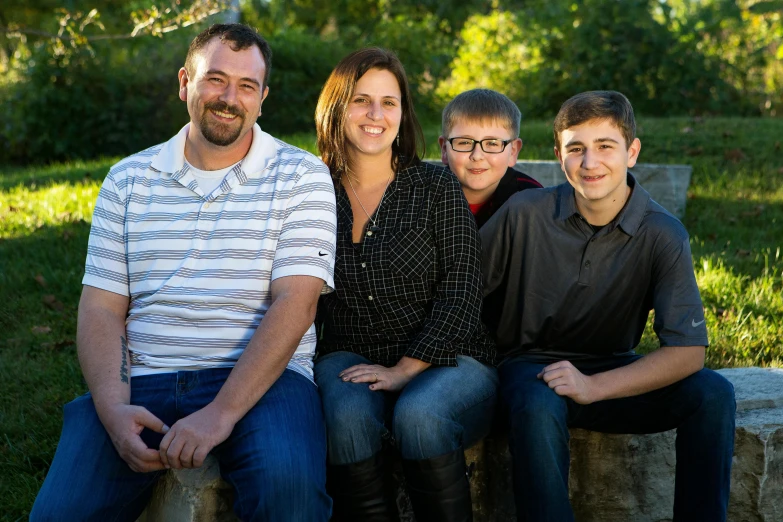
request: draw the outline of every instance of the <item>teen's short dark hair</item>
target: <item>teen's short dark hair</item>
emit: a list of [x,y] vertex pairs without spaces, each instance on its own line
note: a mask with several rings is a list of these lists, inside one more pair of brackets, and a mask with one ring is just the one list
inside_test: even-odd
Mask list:
[[317,145],[321,158],[328,167],[334,179],[338,180],[348,167],[348,159],[345,134],[345,114],[359,79],[369,70],[376,69],[388,71],[394,75],[397,80],[402,95],[401,106],[402,112],[398,139],[392,143],[392,168],[396,170],[406,168],[418,162],[424,153],[424,139],[422,130],[415,113],[408,81],[403,65],[394,53],[388,50],[376,47],[369,47],[353,52],[340,61],[332,72],[323,87],[318,100],[315,115],[317,138]]
[[447,104],[442,113],[442,135],[448,138],[453,127],[459,122],[496,123],[510,131],[512,138],[518,138],[521,118],[521,113],[516,104],[506,96],[491,89],[480,88],[466,91],[458,95]]
[[219,38],[221,42],[228,43],[233,51],[241,51],[254,45],[258,47],[263,57],[265,68],[263,87],[268,86],[268,79],[272,65],[272,51],[267,41],[252,28],[243,24],[233,23],[235,24],[214,24],[196,36],[189,46],[184,66],[190,76],[195,75],[195,58],[206,45],[210,41],[215,38]]
[[636,124],[633,109],[629,100],[622,94],[616,91],[587,91],[574,96],[563,103],[554,121],[554,133],[555,147],[560,151],[561,143],[560,136],[563,131],[591,120],[607,120],[612,122],[621,132],[628,148],[636,137]]

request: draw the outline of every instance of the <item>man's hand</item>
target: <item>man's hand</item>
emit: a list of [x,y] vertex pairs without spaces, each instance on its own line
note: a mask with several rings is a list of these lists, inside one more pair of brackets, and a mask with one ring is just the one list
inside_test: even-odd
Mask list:
[[121,457],[134,472],[150,472],[164,469],[164,464],[157,450],[148,448],[139,435],[145,427],[160,433],[166,433],[169,429],[163,422],[145,408],[126,404],[120,404],[108,408],[102,412],[101,420],[109,435],[115,448]]
[[213,402],[203,408],[181,419],[174,424],[160,443],[159,457],[166,468],[196,468],[202,466],[206,457],[213,448],[227,439],[233,430],[235,423],[220,412]]
[[544,368],[537,376],[545,382],[559,395],[568,397],[580,404],[589,404],[600,400],[595,384],[590,376],[584,375],[568,361],[560,361]]

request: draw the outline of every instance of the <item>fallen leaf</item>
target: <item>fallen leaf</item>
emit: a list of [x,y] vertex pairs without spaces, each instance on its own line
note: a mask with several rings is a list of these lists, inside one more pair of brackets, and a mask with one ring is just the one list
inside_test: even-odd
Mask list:
[[685,127],[681,129],[682,134],[683,133],[689,133],[693,132],[693,131],[692,127]]
[[42,297],[42,302],[49,308],[56,311],[63,311],[64,305],[56,299],[56,295],[48,294]]
[[48,326],[34,326],[31,328],[31,332],[35,334],[46,334],[51,332],[51,328]]
[[692,200],[694,200],[698,197],[692,192],[688,192],[687,195],[687,199]]
[[19,208],[9,205],[9,212],[17,212]]
[[42,287],[46,287],[47,284],[45,279],[41,274],[37,274],[34,278],[37,283]]
[[746,156],[741,149],[729,149],[724,154],[724,158],[729,161],[731,161],[736,163],[746,158]]
[[736,252],[737,255],[743,257],[749,256],[751,253],[751,251],[742,249],[738,249]]

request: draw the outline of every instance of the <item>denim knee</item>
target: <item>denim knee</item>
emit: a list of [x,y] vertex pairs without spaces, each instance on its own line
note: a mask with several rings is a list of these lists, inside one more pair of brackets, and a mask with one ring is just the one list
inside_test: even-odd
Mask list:
[[530,438],[547,438],[552,430],[560,430],[567,429],[567,405],[565,399],[554,392],[541,380],[540,382],[516,390],[511,394],[505,394],[502,399],[506,405],[508,419],[512,434],[522,434]]
[[686,403],[693,411],[695,415],[703,416],[706,420],[719,423],[729,421],[733,423],[736,407],[735,397],[733,385],[728,380],[718,373],[709,369],[703,369],[682,381],[682,389],[678,399]]
[[462,425],[450,416],[436,408],[428,407],[415,401],[406,401],[402,397],[395,406],[393,418],[393,429],[394,437],[404,458],[414,460],[428,459],[455,451],[462,446]]

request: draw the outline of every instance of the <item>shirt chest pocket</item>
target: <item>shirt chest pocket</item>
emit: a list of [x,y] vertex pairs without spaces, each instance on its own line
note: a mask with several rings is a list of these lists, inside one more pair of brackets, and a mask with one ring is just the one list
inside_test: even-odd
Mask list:
[[435,254],[434,243],[429,232],[426,228],[413,228],[396,232],[388,243],[389,261],[392,271],[396,274],[410,280],[420,281],[429,273],[435,261]]

